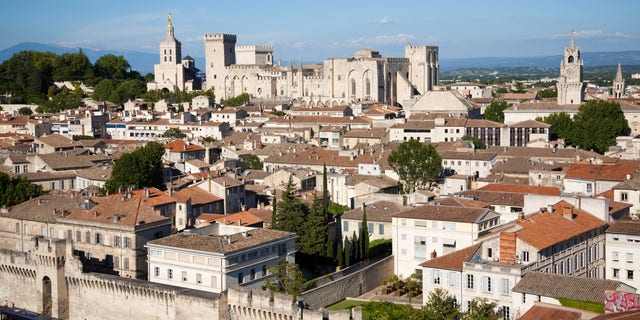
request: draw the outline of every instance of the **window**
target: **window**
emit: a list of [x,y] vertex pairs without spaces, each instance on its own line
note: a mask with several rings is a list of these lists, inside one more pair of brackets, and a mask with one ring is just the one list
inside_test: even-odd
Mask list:
[[415,236],[414,239],[415,258],[418,259],[425,259],[427,258],[427,254],[426,237],[420,236]]
[[440,274],[440,270],[433,270],[433,284],[440,284],[441,282]]
[[182,281],[185,282],[188,280],[187,273],[186,271],[182,271]]
[[612,260],[615,261],[619,261],[619,252],[612,252]]
[[128,270],[129,270],[129,258],[124,258],[123,261],[123,269]]
[[91,234],[88,230],[85,234],[85,239],[86,243],[91,243]]
[[211,287],[213,288],[217,288],[217,278],[216,276],[212,276],[211,279]]
[[242,284],[244,279],[243,278],[243,274],[242,272],[238,274],[238,284]]
[[491,277],[485,276],[483,278],[483,288],[482,288],[484,292],[492,292],[492,281]]
[[73,240],[73,235],[72,230],[67,230],[66,240],[67,239],[71,241]]
[[466,288],[469,289],[473,290],[474,288],[474,275],[470,274],[467,274],[466,281]]
[[626,192],[621,192],[621,201],[625,202],[628,201],[628,193]]
[[173,271],[172,269],[168,269],[168,279],[173,279]]
[[25,230],[24,234],[26,235],[30,235],[31,233],[31,229],[30,231],[29,226],[28,224],[24,224],[24,228]]
[[503,279],[505,278],[501,279],[501,294],[505,295],[509,295],[511,294],[511,290],[510,281],[509,279]]
[[406,225],[407,224],[406,219],[401,219],[401,225]]
[[448,275],[448,285],[451,287],[455,287],[455,288],[459,287],[457,273],[455,272],[449,272]]
[[369,233],[373,233],[374,229],[374,227],[373,223],[368,223],[367,228],[368,226],[368,231]]
[[120,260],[118,256],[116,256],[113,258],[113,262],[114,268],[120,268],[120,264],[119,262]]
[[492,253],[492,248],[487,248],[487,256],[488,258],[492,258],[493,254]]
[[620,270],[616,268],[614,268],[613,271],[613,278],[619,278],[619,272]]
[[131,238],[127,237],[124,237],[124,247],[127,248],[131,248]]
[[626,261],[631,263],[632,261],[633,263],[633,253],[626,253]]
[[509,320],[511,319],[510,314],[510,307],[508,306],[504,306],[502,307],[503,313],[503,318],[501,318],[505,320]]
[[120,247],[121,245],[120,239],[121,240],[120,236],[114,236],[114,247]]
[[255,269],[251,269],[250,274],[250,278],[251,280],[255,280],[256,276],[256,274]]
[[384,235],[384,224],[380,223],[382,224],[379,224],[379,233],[380,235]]
[[349,231],[349,225],[348,221],[343,221],[343,231]]
[[632,270],[627,270],[627,279],[631,280],[634,279],[634,271]]
[[522,304],[525,304],[526,302],[526,294],[524,293],[522,293]]
[[405,234],[401,234],[401,240],[406,240],[407,239],[407,235]]
[[101,244],[102,242],[102,238],[100,233],[96,233],[95,236],[95,243],[97,244]]
[[267,271],[267,266],[265,265],[263,265],[262,270],[262,274],[263,278],[265,276],[267,276],[268,270]]
[[197,284],[202,284],[202,275],[200,274],[196,274],[196,280]]
[[522,255],[521,257],[522,261],[527,262],[529,262],[529,252],[527,251],[522,251]]
[[159,277],[160,273],[160,271],[159,267],[154,267],[154,275],[155,277]]

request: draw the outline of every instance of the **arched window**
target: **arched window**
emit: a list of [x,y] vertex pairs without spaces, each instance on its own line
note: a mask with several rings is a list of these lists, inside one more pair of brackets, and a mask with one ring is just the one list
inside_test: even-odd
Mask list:
[[371,92],[370,94],[370,81],[371,80],[367,79],[365,81],[365,94],[366,96],[370,96]]
[[569,56],[568,59],[568,63],[573,63],[574,61],[574,57],[573,56]]
[[355,95],[356,93],[356,83],[354,79],[351,79],[351,95]]

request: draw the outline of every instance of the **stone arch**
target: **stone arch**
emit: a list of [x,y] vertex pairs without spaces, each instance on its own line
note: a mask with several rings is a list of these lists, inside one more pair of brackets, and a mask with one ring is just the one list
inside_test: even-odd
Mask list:
[[574,58],[573,55],[570,55],[568,58],[568,63],[572,63],[574,62]]
[[44,315],[51,316],[52,314],[53,301],[52,294],[52,285],[51,280],[48,276],[44,276],[42,279],[42,305],[43,307],[42,312]]
[[372,73],[370,69],[367,69],[363,72],[362,77],[362,100],[371,100],[371,75]]
[[324,106],[331,106],[331,104],[330,100],[327,100],[324,102]]
[[302,102],[301,100],[301,105],[302,107],[306,107],[307,105],[307,103],[304,99]]
[[308,105],[310,107],[315,107],[316,106],[314,101],[310,101]]

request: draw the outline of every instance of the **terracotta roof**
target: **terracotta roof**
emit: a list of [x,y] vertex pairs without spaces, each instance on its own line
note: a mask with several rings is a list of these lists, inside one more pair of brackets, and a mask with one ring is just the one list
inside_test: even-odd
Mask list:
[[548,195],[560,195],[560,189],[556,187],[536,186],[529,185],[509,184],[489,184],[476,190],[483,191],[496,192],[519,193],[531,194]]
[[345,185],[350,186],[354,186],[361,183],[367,184],[377,188],[382,189],[398,186],[398,181],[395,180],[386,176],[374,176],[358,174],[355,174],[348,176],[346,180]]
[[611,189],[615,190],[640,190],[640,175],[635,175],[632,179],[626,180],[616,185]]
[[[392,221],[391,217],[393,213],[394,214],[407,209],[407,208],[390,201],[377,201],[366,205],[367,219],[369,221],[388,222]],[[363,216],[362,206],[354,209],[344,212],[341,219],[362,220]]]
[[183,140],[179,139],[176,139],[164,145],[165,150],[170,148],[171,152],[180,153],[196,151],[200,150],[204,150],[204,147],[198,145],[190,144],[189,144]]
[[527,175],[528,180],[528,175],[531,170],[558,171],[561,171],[566,164],[555,163],[551,164],[539,161],[532,161],[529,159],[522,157],[518,157],[514,158],[504,158],[496,162],[492,167],[491,171],[495,173],[507,173]]
[[174,197],[180,202],[185,202],[189,199],[191,199],[191,205],[193,206],[216,202],[219,201],[223,201],[223,199],[212,194],[200,188],[196,187],[190,188],[184,188],[180,190],[173,193],[173,197]]
[[547,320],[551,319],[560,320],[577,320],[581,319],[582,313],[573,311],[559,309],[552,307],[547,307],[539,305],[535,305],[531,308],[518,319],[521,320]]
[[431,201],[430,204],[435,205],[453,206],[457,207],[478,208],[488,208],[491,204],[489,203],[461,197],[443,197],[439,199]]
[[493,147],[489,147],[485,150],[492,152],[495,152],[499,154],[499,158],[523,157],[531,159],[554,159],[574,162],[578,158],[584,159],[597,157],[601,157],[601,155],[597,153],[583,150],[570,148],[566,149],[558,148],[554,149],[550,148],[514,147],[495,146]]
[[446,151],[439,154],[443,160],[455,159],[472,160],[489,161],[497,157],[497,153],[489,152],[470,152]]
[[181,233],[150,241],[148,244],[207,252],[213,253],[226,254],[268,242],[283,239],[297,237],[294,233],[276,230],[257,228],[246,232],[246,237],[241,233],[233,234],[228,236],[212,235],[204,235],[193,233]]
[[159,221],[164,221],[170,224],[170,218],[164,217],[159,214],[150,206],[140,199],[131,199],[123,201],[116,197],[109,196],[109,197],[90,198],[95,202],[95,206],[89,210],[79,209],[72,210],[66,217],[68,219],[80,220],[92,222],[116,224],[120,225],[133,226]]
[[636,235],[640,235],[640,221],[615,221],[611,222],[606,230],[606,233]]
[[531,271],[526,273],[523,277],[512,289],[513,292],[523,293],[554,298],[564,298],[601,304],[604,300],[604,295],[606,290],[617,290],[622,283],[621,281],[571,276]]
[[[175,198],[168,195],[164,192],[156,188],[153,187],[149,188],[148,187],[146,192],[145,189],[134,190],[131,196],[132,199],[138,199],[143,200],[149,205],[153,207],[174,203],[177,202]],[[125,196],[122,194],[115,194],[110,197],[121,199]],[[147,194],[144,193],[147,192]]]
[[605,222],[582,210],[576,208],[564,200],[553,205],[553,213],[537,213],[516,224],[523,228],[515,232],[518,238],[537,249],[541,250],[589,231],[605,226]]
[[240,212],[234,213],[215,219],[215,222],[222,224],[229,225],[252,226],[264,222],[262,219],[251,213],[247,211]]
[[512,128],[549,128],[552,126],[546,123],[534,120],[526,120],[521,122],[511,124],[507,125]]
[[499,122],[483,119],[469,119],[464,126],[468,128],[500,128],[505,127],[505,124]]
[[110,161],[111,159],[105,155],[86,155],[78,156],[71,153],[52,153],[48,154],[38,154],[37,156],[46,164],[52,168],[52,170],[70,170],[77,169],[88,168],[92,167],[95,163],[101,162]]
[[565,178],[568,179],[593,180],[622,181],[627,180],[627,173],[634,177],[639,165],[605,164],[602,165],[585,163],[572,163],[565,170]]
[[476,251],[479,248],[480,244],[478,244],[462,249],[456,251],[424,262],[419,265],[426,268],[442,269],[451,270],[462,271],[464,262],[470,259],[471,257]]
[[52,134],[47,136],[42,136],[35,139],[39,142],[43,143],[55,148],[60,147],[75,147],[79,148],[83,146],[78,142],[61,135],[57,134]]
[[217,177],[212,179],[213,182],[219,185],[227,187],[231,187],[240,186],[244,185],[241,181],[236,179],[225,176],[220,176],[222,177]]
[[387,129],[385,128],[375,128],[371,129],[353,129],[348,131],[343,134],[343,137],[348,138],[375,138],[380,139],[384,138],[387,134]]
[[456,193],[456,195],[460,195],[464,197],[469,197],[476,200],[488,203],[492,205],[503,205],[515,207],[524,207],[524,198],[525,194],[521,193],[510,193],[487,191],[472,190],[462,191],[463,192]]
[[[362,154],[352,159],[348,156],[340,156],[340,150],[333,150],[317,147],[303,147],[301,150],[281,155],[273,155],[266,159],[265,162],[287,164],[312,165],[317,165],[330,164],[331,166],[354,167],[361,163],[370,164],[374,163],[374,158],[369,154]],[[297,148],[301,148],[299,144]]]
[[483,208],[471,208],[435,205],[422,205],[424,206],[419,206],[412,209],[406,210],[393,214],[392,217],[429,220],[446,221],[469,223],[474,223],[485,217],[487,215],[492,213],[493,211]]
[[640,310],[631,310],[633,311],[629,311],[617,313],[611,313],[597,316],[591,319],[592,320],[635,320],[640,319]]

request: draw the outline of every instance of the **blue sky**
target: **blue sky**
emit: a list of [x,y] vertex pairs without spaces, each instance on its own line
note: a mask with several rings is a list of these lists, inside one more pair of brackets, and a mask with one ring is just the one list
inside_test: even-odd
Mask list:
[[183,55],[204,56],[203,35],[209,33],[232,33],[238,36],[238,45],[273,45],[275,58],[318,62],[327,57],[345,57],[360,49],[376,49],[384,56],[400,57],[404,55],[404,45],[409,42],[415,45],[439,45],[441,58],[545,56],[560,54],[567,43],[572,29],[576,31],[576,42],[585,52],[606,51],[640,50],[640,19],[636,18],[640,10],[640,1],[629,0],[612,2],[600,1],[446,1],[406,0],[386,1],[333,1],[245,0],[225,1],[107,0],[19,1],[9,0],[2,3],[0,33],[0,50],[22,42],[39,42],[86,48],[156,52],[160,41],[164,35],[168,12],[172,13],[176,37],[183,43]]

